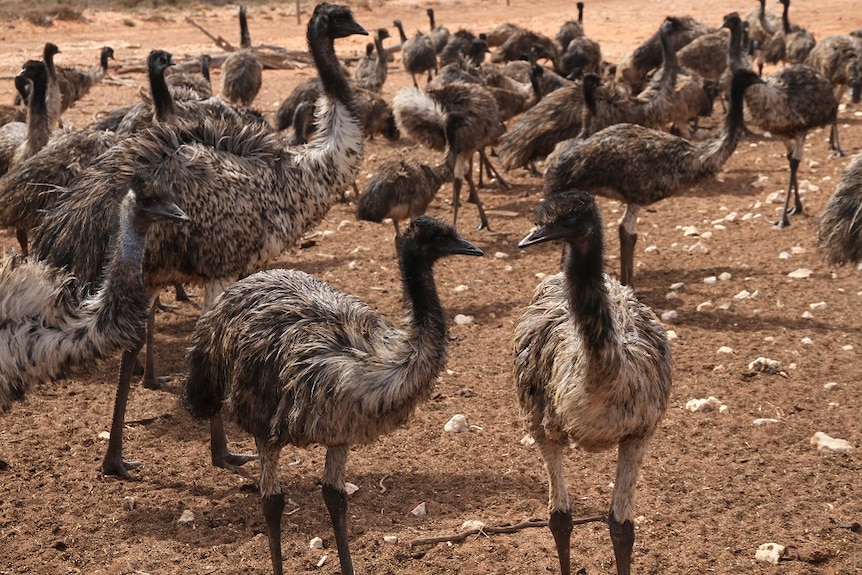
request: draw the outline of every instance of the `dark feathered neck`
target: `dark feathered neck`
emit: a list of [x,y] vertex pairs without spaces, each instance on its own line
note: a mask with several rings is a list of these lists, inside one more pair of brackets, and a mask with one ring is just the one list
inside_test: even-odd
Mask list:
[[611,343],[614,326],[609,307],[609,298],[603,271],[604,264],[603,249],[600,238],[585,246],[565,245],[563,254],[562,269],[566,278],[567,298],[574,321],[582,336],[584,347],[592,353],[598,354],[605,346]]
[[406,244],[399,247],[399,264],[401,269],[404,301],[408,306],[413,325],[425,332],[445,338],[446,328],[443,310],[437,291],[433,275],[433,263],[420,253],[419,249],[408,240],[400,240]]
[[164,76],[164,70],[149,69],[149,73],[150,87],[153,100],[154,114],[156,121],[164,122],[173,120],[176,114],[176,110],[174,100],[171,94]]
[[323,23],[315,21],[308,29],[307,37],[308,45],[324,89],[325,93],[339,102],[350,110],[354,116],[358,117],[359,113],[353,92],[336,56],[334,48],[334,40],[323,28]]

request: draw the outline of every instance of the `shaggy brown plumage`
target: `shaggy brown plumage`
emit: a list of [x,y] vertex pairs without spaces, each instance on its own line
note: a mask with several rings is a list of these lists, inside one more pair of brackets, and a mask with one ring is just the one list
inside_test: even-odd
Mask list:
[[763,81],[751,70],[740,70],[733,77],[730,106],[722,133],[712,139],[697,143],[660,131],[633,124],[617,124],[604,129],[585,139],[574,139],[561,144],[548,159],[543,184],[546,197],[565,190],[580,189],[624,202],[627,208],[618,230],[620,235],[621,267],[620,282],[633,286],[633,269],[634,247],[637,240],[637,216],[640,208],[664,199],[716,173],[735,149],[744,129],[743,116],[743,96],[749,86]]
[[567,21],[563,24],[555,37],[555,40],[562,52],[567,51],[570,44],[574,39],[582,37],[585,35],[583,22],[584,2],[577,2],[576,6],[578,14],[577,19]]
[[515,330],[515,378],[521,412],[541,454],[549,480],[549,526],[555,540],[562,575],[570,575],[570,541],[572,517],[562,462],[565,451],[572,442],[588,452],[620,448],[608,521],[619,575],[629,575],[634,537],[634,499],[637,477],[648,445],[666,411],[672,384],[671,350],[665,330],[652,310],[637,300],[632,290],[604,274],[602,223],[594,198],[587,192],[565,190],[545,199],[537,208],[537,227],[519,243],[519,248],[554,240],[564,243],[562,272],[547,276],[536,288],[532,300]]
[[134,179],[120,204],[117,225],[111,230],[116,240],[99,291],[90,296],[80,288],[70,273],[37,260],[20,261],[7,255],[0,263],[0,396],[0,411],[8,410],[13,400],[21,400],[32,386],[65,377],[94,364],[117,350],[126,348],[140,340],[148,313],[148,301],[143,282],[141,266],[147,232],[151,225],[160,220],[188,221],[188,216],[173,203],[164,190],[149,187],[146,181]]
[[411,76],[414,86],[418,88],[416,75],[426,73],[429,82],[438,69],[438,60],[434,45],[429,35],[417,30],[416,34],[408,39],[404,31],[403,26],[400,20],[394,20],[393,24],[398,30],[402,48],[402,62],[405,69]]
[[[146,287],[154,300],[160,288],[180,282],[203,282],[205,289],[203,306],[205,310],[227,285],[257,270],[275,258],[321,220],[346,187],[353,183],[363,159],[363,136],[353,93],[335,55],[333,39],[364,32],[346,7],[318,4],[308,26],[307,41],[324,87],[323,107],[319,110],[317,134],[307,145],[290,149],[268,128],[230,116],[198,122],[160,123],[118,143],[67,190],[39,228],[33,251],[72,271],[83,281],[95,282],[108,245],[103,231],[132,172],[150,173],[155,185],[173,189],[179,205],[195,216],[193,226],[174,227],[156,226],[149,235],[144,261]],[[123,418],[136,348],[125,353],[110,438],[102,472],[127,477],[132,464],[122,461]],[[214,464],[230,465],[233,459],[226,452],[213,454]]]
[[231,104],[240,104],[247,107],[251,105],[259,92],[262,85],[262,66],[251,49],[251,42],[247,24],[246,7],[242,5],[238,8],[241,35],[240,49],[233,52],[226,58],[222,66],[220,95]]
[[211,418],[224,407],[228,415],[255,438],[261,461],[260,484],[274,574],[283,574],[280,524],[285,500],[279,479],[278,460],[283,446],[321,444],[328,448],[323,476],[323,499],[331,515],[342,575],[354,575],[347,534],[347,498],[344,475],[350,445],[369,443],[406,422],[420,402],[428,398],[447,357],[447,334],[445,318],[433,278],[433,264],[441,257],[458,254],[480,256],[482,252],[458,236],[454,228],[441,221],[422,216],[412,223],[397,246],[404,292],[405,327],[401,330],[361,301],[300,271],[283,269],[260,272],[233,284],[197,323],[189,356],[189,376],[183,395],[186,405],[196,417]]
[[103,47],[100,52],[99,64],[97,68],[88,70],[59,66],[57,68],[57,80],[61,95],[61,113],[65,111],[76,102],[84,97],[94,85],[102,81],[108,71],[109,59],[114,59],[114,50],[110,47]]
[[373,46],[374,50],[359,61],[354,69],[353,78],[355,84],[359,87],[379,94],[387,78],[388,70],[387,53],[382,43],[382,40],[390,37],[388,30],[384,28],[379,28],[375,35]]
[[831,265],[844,265],[848,263],[856,264],[862,261],[862,153],[859,153],[849,162],[835,191],[828,201],[820,217],[817,242],[818,247],[825,260]]
[[782,25],[763,47],[762,56],[765,61],[772,64],[783,62],[793,64],[803,63],[816,42],[812,34],[805,29],[789,22],[789,15],[790,0],[779,0],[783,5],[783,9],[781,21]]
[[836,99],[840,102],[848,88],[851,90],[851,99],[853,103],[858,103],[862,97],[862,41],[847,34],[832,34],[821,39],[808,54],[805,63],[817,70],[834,85]]

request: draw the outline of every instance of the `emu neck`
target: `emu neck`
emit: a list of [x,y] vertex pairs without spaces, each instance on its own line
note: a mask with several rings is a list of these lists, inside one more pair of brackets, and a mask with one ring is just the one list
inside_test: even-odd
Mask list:
[[789,0],[783,4],[782,18],[782,22],[783,30],[785,34],[789,34],[791,31],[789,20]]
[[324,91],[331,97],[349,109],[355,117],[359,116],[353,93],[337,59],[334,48],[334,39],[322,31],[319,26],[311,26],[308,31],[308,44],[314,60]]
[[27,155],[33,154],[46,145],[50,136],[50,121],[48,115],[46,100],[46,94],[47,92],[45,79],[41,79],[33,82],[33,89],[27,114],[27,128],[26,145],[29,150]]
[[706,142],[703,149],[702,160],[705,171],[716,173],[735,150],[742,136],[744,130],[743,109],[743,99],[745,86],[733,85],[731,89],[729,110],[725,119],[723,133],[717,138]]
[[567,244],[564,249],[562,268],[566,278],[567,296],[573,323],[580,332],[584,348],[591,358],[590,364],[600,365],[606,349],[613,343],[613,320],[609,310],[608,294],[603,273],[603,259],[600,239],[598,245],[594,242],[585,248]]
[[106,52],[102,52],[100,58],[100,69],[103,76],[107,73],[108,68],[109,64],[109,54]]
[[173,121],[176,115],[176,111],[174,101],[164,76],[164,69],[160,72],[154,70],[150,70],[149,75],[151,92],[153,100],[155,120],[159,122],[168,122]]
[[246,15],[244,11],[240,11],[239,15],[240,27],[240,33],[241,40],[240,45],[242,49],[246,49],[251,48],[251,43],[250,36],[247,23],[247,19]]
[[435,359],[441,366],[445,351],[447,332],[442,304],[439,299],[433,275],[431,263],[409,249],[404,249],[399,255],[402,277],[404,305],[408,312],[412,330],[412,340],[417,342],[416,349],[424,355]]

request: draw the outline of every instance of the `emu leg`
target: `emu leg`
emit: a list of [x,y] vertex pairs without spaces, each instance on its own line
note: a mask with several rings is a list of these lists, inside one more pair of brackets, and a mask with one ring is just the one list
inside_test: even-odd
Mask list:
[[344,476],[348,455],[348,448],[345,444],[327,447],[322,484],[322,495],[331,518],[341,569],[341,575],[354,575],[354,570],[349,548],[347,525],[347,495],[344,488]]
[[16,238],[21,248],[21,253],[23,257],[28,257],[28,236],[27,229],[23,228],[16,228]]
[[[790,215],[799,215],[803,214],[803,207],[799,193],[798,180],[798,168],[801,160],[794,158],[790,158],[790,185],[793,189],[794,201],[794,207],[786,213]],[[788,200],[789,198],[789,192],[788,194]]]
[[511,185],[502,177],[498,170],[493,166],[483,148],[482,150],[479,151],[480,155],[480,167],[482,162],[484,162],[488,173],[490,178],[493,175],[504,189],[511,189]]
[[832,154],[830,156],[831,159],[835,159],[839,157],[843,157],[845,154],[841,148],[839,142],[838,132],[837,119],[832,123],[830,134],[830,141],[829,139],[830,150],[832,150]]
[[125,461],[122,457],[124,420],[130,388],[132,373],[137,355],[141,347],[140,343],[135,348],[124,351],[121,362],[118,384],[108,446],[102,465],[102,474],[107,475],[116,475],[124,479],[130,479],[129,470],[139,467],[141,463],[136,461]]
[[[774,227],[779,229],[790,226],[790,221],[788,216],[790,213],[789,205],[791,196],[796,188],[795,184],[796,176],[796,170],[800,161],[794,159],[790,151],[787,155],[790,167],[790,176],[784,204],[778,221],[774,223]],[[798,189],[796,192],[796,204],[794,208],[794,212],[797,210],[802,211],[801,201],[798,197]]]
[[256,454],[236,454],[229,451],[227,441],[222,414],[220,412],[213,416],[210,421],[211,443],[211,459],[214,466],[223,468],[235,472],[237,467],[242,465],[249,461],[256,460],[259,456]]
[[191,298],[190,297],[185,290],[183,284],[178,282],[174,285],[175,289],[175,300],[182,302],[190,302]]
[[573,529],[572,513],[570,509],[566,511],[555,511],[551,513],[548,525],[551,532],[554,538],[560,565],[560,569],[561,575],[570,575],[571,564],[570,551],[570,542]]
[[271,559],[274,575],[283,575],[283,561],[281,547],[281,520],[285,504],[283,492],[267,496],[262,497],[262,508],[267,526]]
[[463,183],[461,178],[457,177],[453,180],[453,198],[452,202],[453,206],[453,226],[457,226],[457,220],[458,212],[460,204],[460,194]]
[[612,509],[608,517],[609,529],[616,562],[618,575],[630,575],[632,553],[634,542],[634,529],[633,522],[629,520],[619,522],[615,517]]
[[625,285],[632,287],[634,286],[633,277],[634,276],[633,267],[634,251],[638,236],[636,232],[637,214],[639,210],[639,206],[632,204],[628,204],[621,224],[618,229],[619,233],[621,260],[621,264],[620,282]]
[[488,220],[484,210],[482,202],[479,197],[478,192],[472,180],[472,175],[470,171],[465,175],[470,191],[470,195],[471,201],[474,201],[479,212],[480,219],[480,223],[476,228],[477,230],[486,229],[490,230]]
[[163,390],[166,383],[171,382],[171,376],[155,377],[154,342],[155,315],[159,305],[158,297],[156,296],[155,300],[150,307],[150,313],[147,324],[146,331],[146,357],[144,367],[143,384],[147,389],[156,390]]
[[342,575],[354,575],[354,570],[350,554],[348,537],[347,532],[347,495],[345,491],[324,483],[322,490],[323,498],[330,515],[333,526],[339,557],[342,573]]

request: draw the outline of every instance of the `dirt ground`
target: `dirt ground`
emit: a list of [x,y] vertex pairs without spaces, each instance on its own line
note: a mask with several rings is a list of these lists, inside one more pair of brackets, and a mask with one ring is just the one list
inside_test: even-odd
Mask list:
[[[783,144],[770,138],[746,137],[716,179],[642,211],[635,272],[639,297],[660,315],[674,309],[674,388],[667,414],[651,446],[639,481],[634,571],[642,574],[718,573],[862,574],[862,512],[861,399],[859,359],[862,351],[862,275],[853,267],[830,269],[813,246],[819,214],[853,153],[862,150],[862,108],[845,101],[838,118],[845,158],[829,160],[825,129],[810,133],[800,171],[807,214],[780,231],[771,226],[779,207],[769,196],[785,189],[789,174]],[[356,572],[382,574],[495,574],[559,572],[552,539],[546,527],[496,535],[472,535],[459,543],[411,546],[415,539],[456,534],[469,519],[496,526],[547,516],[547,482],[536,449],[523,444],[512,376],[512,333],[540,275],[558,271],[558,246],[519,251],[516,242],[529,231],[542,180],[520,169],[506,174],[514,189],[481,189],[492,230],[475,231],[476,209],[468,203],[461,212],[460,232],[486,252],[485,258],[450,258],[436,266],[438,286],[450,323],[450,357],[432,400],[421,406],[408,426],[376,443],[352,450],[347,479],[360,489],[350,497],[349,530]],[[99,473],[114,400],[118,356],[87,376],[42,386],[0,419],[0,557],[1,574],[222,574],[271,572],[265,529],[254,481],[257,463],[246,465],[247,478],[209,465],[208,429],[185,414],[175,394],[133,387],[127,415],[125,454],[144,463],[129,482]],[[238,36],[234,6],[85,13],[86,21],[58,22],[46,29],[20,21],[2,21],[0,75],[9,78],[49,40],[60,46],[59,65],[94,65],[101,45],[112,45],[122,64],[141,63],[151,48],[169,49],[179,61],[220,50],[184,16],[235,43]],[[301,268],[363,299],[397,322],[402,314],[392,226],[355,221],[351,203],[335,205],[306,248],[289,250],[272,266]],[[339,569],[329,519],[319,492],[325,449],[284,449],[281,478],[289,499],[282,542],[287,573],[337,573]],[[481,31],[508,21],[554,36],[563,20],[575,17],[574,2],[435,1],[354,2],[357,20],[369,30],[403,19],[407,31],[428,26],[423,9],[433,5],[440,25]],[[606,59],[615,62],[656,30],[665,14],[689,15],[716,27],[729,10],[748,11],[756,2],[642,2],[608,0],[586,4],[586,33],[600,42]],[[616,453],[590,454],[572,449],[566,470],[575,516],[601,515],[609,507]],[[199,312],[202,290],[190,285],[194,301],[157,317],[156,356],[160,373],[183,381],[185,348]],[[252,42],[302,49],[309,8],[303,3],[302,25],[297,25],[293,2],[249,7]],[[819,37],[862,27],[858,0],[793,3],[791,17]],[[113,75],[120,82],[100,84],[65,117],[72,125],[85,126],[99,112],[134,101],[145,82],[141,74]],[[573,573],[615,573],[607,526],[590,522],[576,527],[572,539]],[[267,71],[255,106],[268,115],[311,70]],[[379,138],[368,143],[360,187],[381,160],[404,155],[435,162],[437,157],[407,139],[391,144]],[[600,199],[606,225],[608,271],[619,273],[617,223],[621,204]],[[817,431],[848,441],[855,449],[845,453],[819,452],[809,441]],[[785,559],[776,566],[754,560],[757,547],[770,541],[788,547]],[[411,81],[396,58],[383,91],[388,98]],[[686,402],[712,396],[727,406],[727,411],[691,412]],[[428,212],[451,219],[450,187],[445,185]],[[782,373],[771,375],[748,367],[759,356],[781,361]],[[336,49],[345,56],[362,52],[366,38],[339,39]],[[469,433],[444,433],[444,423],[457,413],[467,416]],[[229,435],[236,449],[253,450],[251,439],[232,427]],[[12,100],[12,82],[4,79],[0,99]],[[472,324],[455,325],[456,313],[473,317]],[[410,511],[424,501],[428,514],[416,517]],[[195,514],[192,523],[177,523],[186,509]],[[804,280],[788,276],[801,268],[812,271]],[[324,549],[309,548],[312,537],[322,537]],[[6,231],[2,245],[11,250],[15,239]],[[719,106],[707,129],[721,122]],[[734,298],[745,289],[755,297]]]

